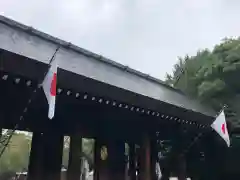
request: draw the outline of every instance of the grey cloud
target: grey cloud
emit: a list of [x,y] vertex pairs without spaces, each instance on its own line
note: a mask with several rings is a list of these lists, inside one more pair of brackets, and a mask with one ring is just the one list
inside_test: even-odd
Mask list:
[[225,0],[170,0],[166,1],[162,0],[96,0],[73,0],[69,1],[63,0],[41,0],[37,1],[26,0],[22,1],[16,0],[0,1],[0,13],[26,24],[78,45],[89,50],[99,53],[114,60],[162,79],[164,78],[166,72],[171,72],[172,66],[177,60],[177,56],[184,56],[186,53],[193,54],[200,48],[211,48],[223,38],[226,36],[238,36],[240,31],[240,26],[238,23],[240,16],[240,3],[236,0],[229,1]]

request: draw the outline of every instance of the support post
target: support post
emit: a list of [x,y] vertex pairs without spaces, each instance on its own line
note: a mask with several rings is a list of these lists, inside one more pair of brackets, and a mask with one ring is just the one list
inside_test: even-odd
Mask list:
[[44,156],[43,139],[43,135],[40,133],[35,133],[35,132],[33,133],[32,142],[30,156],[28,169],[28,173],[27,180],[40,180],[44,179],[43,173],[44,175],[43,162]]
[[158,155],[156,143],[157,143],[156,138],[155,136],[152,136],[150,143],[150,154],[151,160],[150,158],[151,163],[151,167],[150,165],[151,171],[151,179],[153,180],[157,180],[156,167],[156,166]]
[[3,115],[0,111],[0,140],[2,136],[3,127],[3,123],[4,117],[3,119]]
[[70,142],[69,159],[68,164],[67,179],[70,180],[80,180],[81,172],[81,165],[82,147],[82,138],[77,136],[74,136],[74,135],[70,137]]
[[182,153],[187,144],[186,143],[185,139],[186,134],[184,133],[184,129],[179,125],[177,125],[177,131],[176,129],[177,135],[176,143],[177,145],[175,155],[176,157],[174,158],[176,165],[175,169],[176,171],[177,176],[179,180],[186,180],[187,176],[186,165],[186,161],[185,157]]
[[151,155],[150,151],[151,153],[150,144],[150,139],[148,135],[149,134],[144,134],[142,141],[141,147],[139,148],[141,148],[140,152],[141,150],[140,159],[140,175],[139,173],[140,177],[139,175],[140,180],[151,180]]
[[1,137],[2,139],[2,131],[3,131],[0,123],[0,147],[2,145],[1,141],[2,141]]
[[111,180],[110,167],[110,156],[109,158],[110,154],[109,149],[110,149],[109,144],[108,142],[104,141],[103,140],[99,138],[98,141],[100,148],[99,146],[98,158],[99,156],[98,173],[98,179],[96,180]]
[[183,156],[180,156],[176,159],[177,163],[176,161],[177,165],[177,175],[179,180],[186,180],[187,176],[186,178],[186,163],[185,156],[181,155]]
[[[96,140],[95,155],[95,169],[96,171],[94,176],[94,180],[124,180],[125,178],[125,145],[123,141],[113,140],[109,140],[109,139],[105,141],[104,142],[98,139]],[[106,159],[102,159],[101,156],[102,147],[106,147],[107,149],[107,155]]]
[[112,141],[108,142],[109,146],[109,167],[108,167],[110,171],[110,180],[124,180],[125,178],[125,143],[121,140],[110,140]]
[[161,162],[160,163],[160,167],[162,175],[161,180],[169,180],[171,173],[169,165],[166,165],[165,161],[164,164]]
[[2,130],[1,121],[0,123],[0,140],[2,136]]
[[101,142],[100,144],[99,139],[96,138],[95,140],[94,149],[94,180],[99,180],[99,176],[100,164],[101,159],[100,155],[101,147]]
[[44,175],[46,180],[60,180],[61,176],[62,161],[63,149],[63,135],[61,135],[56,132],[46,132],[48,133],[44,133],[44,170],[45,174]]
[[129,168],[130,180],[136,180],[136,152],[135,145],[134,143],[130,143],[129,146],[129,151],[130,149],[129,154]]

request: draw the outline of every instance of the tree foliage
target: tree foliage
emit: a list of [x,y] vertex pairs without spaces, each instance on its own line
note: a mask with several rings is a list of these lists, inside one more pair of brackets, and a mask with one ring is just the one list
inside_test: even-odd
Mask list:
[[24,134],[18,133],[14,133],[11,139],[0,160],[0,174],[4,172],[16,172],[20,171],[20,172],[28,168],[29,152],[30,154],[31,144],[31,138],[30,138]]
[[[21,133],[17,133],[15,132],[12,137],[0,160],[0,177],[3,176],[8,176],[9,174],[13,174],[16,172],[20,172],[28,169],[29,158],[31,147],[31,136]],[[90,163],[90,167],[92,167],[93,162],[93,158],[94,140],[92,139],[83,139],[82,144],[83,150],[82,154],[88,161]],[[66,167],[68,166],[70,138],[68,137],[64,139],[63,157],[62,164]],[[6,133],[2,135],[5,136],[9,136]],[[5,139],[3,136],[1,139]]]
[[219,44],[214,47],[212,51],[207,49],[200,51],[194,56],[186,56],[183,58],[179,58],[179,62],[174,66],[173,74],[167,74],[166,78],[166,82],[172,86],[181,90],[190,96],[199,99],[202,103],[206,103],[212,106],[215,110],[219,110],[225,105],[227,106],[227,110],[226,110],[228,118],[234,125],[238,125],[238,120],[240,116],[240,85],[239,81],[240,73],[240,38],[226,38]]

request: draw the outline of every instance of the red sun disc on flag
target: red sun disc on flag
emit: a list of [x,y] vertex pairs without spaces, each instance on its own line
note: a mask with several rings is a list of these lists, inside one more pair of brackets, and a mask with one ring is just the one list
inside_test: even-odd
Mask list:
[[223,123],[221,128],[224,135],[226,131],[225,127],[225,123],[224,125]]
[[56,88],[57,78],[57,74],[55,73],[54,72],[53,77],[51,82],[51,86],[50,93],[51,91],[51,96],[56,96]]

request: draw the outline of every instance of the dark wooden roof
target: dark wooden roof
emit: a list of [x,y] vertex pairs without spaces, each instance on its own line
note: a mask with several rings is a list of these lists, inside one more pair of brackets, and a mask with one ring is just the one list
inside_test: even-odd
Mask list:
[[157,101],[171,105],[175,107],[180,108],[184,111],[189,111],[204,115],[211,117],[215,115],[215,112],[209,108],[202,105],[186,96],[180,91],[169,86],[162,81],[150,76],[113,61],[102,56],[91,52],[65,41],[59,39],[39,31],[33,28],[14,21],[3,16],[0,16],[0,48],[28,58],[28,62],[34,60],[43,63],[48,64],[50,59],[57,47],[60,47],[60,51],[57,53],[56,58],[59,64],[59,67],[64,70],[108,85]]

